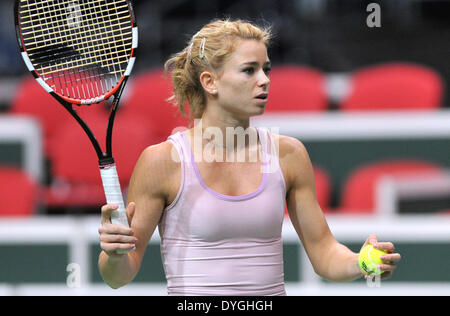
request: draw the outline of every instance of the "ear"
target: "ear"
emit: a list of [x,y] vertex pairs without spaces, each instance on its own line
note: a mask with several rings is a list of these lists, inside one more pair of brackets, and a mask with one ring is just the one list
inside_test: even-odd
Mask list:
[[205,71],[201,73],[200,77],[200,81],[204,90],[205,90],[207,94],[213,95],[217,94],[217,88],[215,82],[216,79],[214,74],[212,72],[208,71]]

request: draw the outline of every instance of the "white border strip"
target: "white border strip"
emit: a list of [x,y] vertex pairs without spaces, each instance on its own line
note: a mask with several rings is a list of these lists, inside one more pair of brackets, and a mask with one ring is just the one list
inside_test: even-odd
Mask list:
[[132,48],[135,49],[138,47],[138,27],[134,27],[132,30]]
[[279,128],[281,134],[296,137],[305,140],[328,140],[351,139],[420,139],[432,137],[450,137],[450,110],[442,110],[433,112],[425,111],[384,112],[326,113],[315,114],[301,113],[280,114],[268,113],[260,117],[252,118],[252,125],[259,127],[275,127]]
[[22,52],[22,57],[27,67],[30,72],[34,71],[35,69],[31,62],[31,61],[27,53],[28,52]]
[[129,76],[130,75],[135,63],[136,59],[135,57],[132,57],[130,60],[125,73],[125,76]]
[[[333,234],[339,241],[359,241],[363,243],[370,233],[380,234],[380,239],[412,242],[419,241],[437,241],[450,242],[449,228],[450,224],[450,216],[446,215],[411,216],[407,215],[388,217],[376,215],[338,215],[326,214],[327,221]],[[89,216],[80,218],[74,217],[53,217],[37,216],[29,219],[16,219],[0,218],[0,243],[11,244],[25,242],[35,243],[46,242],[53,242],[57,243],[63,241],[73,242],[78,238],[82,237],[85,242],[98,242],[98,228],[100,224],[100,216]],[[289,219],[285,218],[283,225],[283,241],[288,242],[300,242],[299,238]],[[157,229],[151,239],[150,243],[160,243],[160,238]],[[81,229],[83,234],[79,234]]]
[[36,81],[49,93],[53,92],[54,90],[46,83],[45,82],[43,79],[39,78],[37,78]]

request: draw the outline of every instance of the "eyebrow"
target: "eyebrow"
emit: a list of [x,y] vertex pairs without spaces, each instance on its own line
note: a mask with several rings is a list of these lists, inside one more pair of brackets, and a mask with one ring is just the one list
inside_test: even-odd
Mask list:
[[[259,66],[259,63],[255,61],[251,62],[247,62],[242,64],[242,66]],[[264,63],[263,66],[272,66],[272,65],[271,61],[268,61]]]

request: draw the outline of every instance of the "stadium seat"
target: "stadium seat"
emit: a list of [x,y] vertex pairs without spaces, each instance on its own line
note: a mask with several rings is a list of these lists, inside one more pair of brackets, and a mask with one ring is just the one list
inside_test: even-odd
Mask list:
[[24,217],[33,215],[36,211],[39,186],[25,171],[17,168],[9,167],[0,167],[0,216],[17,217]]
[[432,110],[437,109],[442,106],[443,90],[443,83],[441,77],[434,71],[424,66],[404,63],[393,63],[373,66],[362,69],[354,73],[351,78],[352,92],[342,102],[339,106],[339,110],[348,111],[394,110]]
[[384,176],[389,176],[424,175],[437,174],[441,173],[441,168],[437,165],[429,162],[413,160],[394,160],[390,161],[382,161],[360,167],[350,174],[344,186],[340,208],[336,211],[340,213],[358,213],[369,214],[375,212],[375,199],[377,182]]
[[325,76],[317,70],[306,67],[298,66],[281,66],[274,67],[270,74],[271,83],[268,104],[266,108],[266,113],[273,112],[308,111],[314,112],[319,111],[326,111],[328,108],[328,104],[325,87]]
[[[49,152],[52,148],[51,139],[58,130],[67,117],[71,117],[67,110],[38,84],[35,79],[30,76],[28,76],[22,80],[12,101],[11,108],[11,114],[31,116],[39,121],[43,130],[44,140],[44,148],[46,156],[50,156]],[[100,105],[96,105],[91,107],[90,111],[94,111],[105,112],[104,108]]]
[[146,119],[150,125],[154,126],[156,134],[159,142],[166,141],[168,137],[172,134],[175,128],[180,127],[187,127],[189,123],[189,119],[181,115],[178,109],[166,100],[172,95],[172,84],[169,77],[165,75],[162,70],[154,70],[132,77],[127,97],[124,100],[121,111],[139,115]]
[[68,115],[66,110],[52,97],[38,84],[34,78],[28,76],[22,80],[12,101],[11,108],[11,113],[13,114],[30,116],[36,119],[40,122],[43,129],[44,141],[44,145],[47,146],[48,144],[47,140],[59,127],[60,122]]
[[[331,191],[331,181],[330,176],[326,170],[318,166],[314,166],[314,170],[316,190],[317,199],[319,204],[321,208],[324,213],[329,213],[330,209]],[[288,216],[287,203],[285,206],[285,215]]]
[[[73,119],[67,119],[52,141],[54,145],[51,158],[53,169],[53,175],[54,181],[48,189],[46,202],[48,206],[90,206],[99,205],[105,202],[105,198],[98,165],[98,158],[88,138],[78,124]],[[114,156],[122,189],[127,187],[137,160],[142,151],[147,147],[157,143],[151,126],[139,117],[126,115],[118,115],[115,122],[112,143]],[[104,152],[105,149],[106,128],[109,115],[105,113],[92,112],[86,111],[84,117],[100,144]]]

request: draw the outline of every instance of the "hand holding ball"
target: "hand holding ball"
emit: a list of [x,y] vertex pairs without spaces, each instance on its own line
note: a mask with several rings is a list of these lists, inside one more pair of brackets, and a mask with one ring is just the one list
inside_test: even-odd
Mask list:
[[366,245],[361,251],[359,255],[359,266],[364,274],[379,275],[385,271],[379,269],[377,265],[384,264],[384,262],[380,257],[388,253],[386,251],[374,248],[373,245]]

